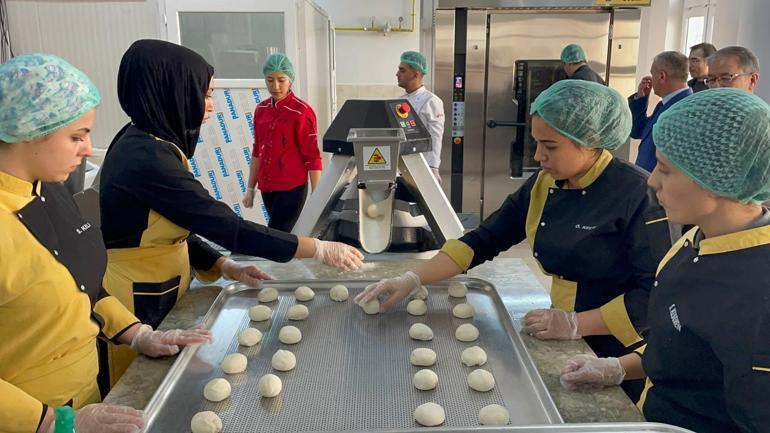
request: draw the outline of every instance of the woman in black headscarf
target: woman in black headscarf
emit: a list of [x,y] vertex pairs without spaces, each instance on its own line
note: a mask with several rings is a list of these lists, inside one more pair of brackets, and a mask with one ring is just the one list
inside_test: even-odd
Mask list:
[[[109,260],[104,285],[111,294],[119,299],[144,322],[156,327],[187,289],[193,276],[210,283],[222,276],[254,285],[269,276],[253,265],[243,265],[224,257],[197,236],[202,236],[236,253],[267,258],[284,263],[295,257],[312,257],[326,264],[345,269],[359,269],[363,257],[359,251],[344,244],[294,236],[241,219],[226,205],[212,198],[207,191],[191,174],[188,160],[193,156],[202,124],[213,110],[212,91],[213,67],[192,50],[167,42],[155,40],[139,40],[130,47],[121,60],[118,79],[118,95],[121,106],[132,122],[120,131],[110,146],[101,173],[100,192],[101,224]],[[129,364],[134,355],[111,345],[110,379],[113,384]]]

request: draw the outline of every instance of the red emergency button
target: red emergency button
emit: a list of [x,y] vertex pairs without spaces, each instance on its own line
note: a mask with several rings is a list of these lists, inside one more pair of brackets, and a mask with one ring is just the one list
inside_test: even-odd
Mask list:
[[406,102],[404,102],[396,106],[396,111],[399,117],[403,118],[407,118],[409,113],[411,109],[410,105]]

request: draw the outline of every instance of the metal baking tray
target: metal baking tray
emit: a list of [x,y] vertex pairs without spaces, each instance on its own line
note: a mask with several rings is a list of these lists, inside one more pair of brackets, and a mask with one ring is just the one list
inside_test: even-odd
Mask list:
[[[526,426],[484,427],[478,427],[473,429],[474,432],[492,433],[617,433],[695,433],[691,431],[680,427],[656,423],[636,422],[638,423],[596,423]],[[439,429],[432,429],[431,432],[436,431],[440,431],[443,433],[458,433],[467,432],[467,429],[449,428],[443,428]],[[410,429],[408,430],[390,430],[377,433],[417,433],[422,431],[417,429]]]
[[[508,314],[498,293],[490,283],[477,278],[460,278],[469,288],[466,299],[448,298],[448,282],[429,286],[428,311],[425,316],[410,316],[405,309],[405,302],[387,314],[369,315],[351,301],[371,280],[336,281],[326,280],[276,280],[265,284],[278,290],[280,299],[268,304],[273,310],[273,318],[266,322],[249,322],[248,309],[257,303],[257,290],[240,284],[233,284],[223,289],[204,318],[204,324],[215,336],[212,344],[184,349],[145,409],[147,433],[188,431],[191,418],[197,412],[207,410],[215,411],[223,421],[225,432],[381,431],[391,429],[413,429],[420,426],[413,419],[414,409],[422,403],[433,402],[442,405],[446,412],[445,427],[477,428],[479,409],[493,403],[504,405],[510,412],[512,425],[562,424],[562,420]],[[474,367],[466,367],[460,361],[461,350],[477,344],[487,351],[488,361],[483,367],[493,373],[497,385],[491,392],[475,392],[467,386],[467,375]],[[439,377],[438,387],[431,391],[419,391],[412,386],[412,377],[419,368],[410,364],[409,355],[416,347],[430,347],[436,352],[438,361],[432,368]],[[451,313],[453,306],[466,301],[474,306],[476,314],[472,322],[480,331],[480,339],[471,343],[458,342],[454,337],[455,327],[472,321],[454,318]],[[317,294],[313,300],[303,303],[310,309],[310,316],[304,321],[289,321],[286,317],[287,308],[297,303],[292,292],[300,285],[310,286]],[[203,389],[208,380],[224,376],[232,385],[232,396],[223,402],[213,403],[203,399]],[[257,391],[257,379],[268,372],[278,375],[284,384],[281,394],[274,398],[261,398]],[[226,376],[219,365],[225,355],[233,352],[243,353],[249,360],[247,372]],[[291,372],[276,372],[271,367],[271,357],[277,349],[291,350],[297,357],[297,367]],[[262,343],[250,348],[237,346],[237,333],[250,326],[264,333]],[[278,330],[288,323],[302,330],[303,340],[295,346],[278,342]],[[408,328],[415,323],[427,323],[435,332],[433,341],[419,342],[408,338]],[[342,283],[349,289],[350,299],[343,303],[334,302],[328,296],[330,287]]]

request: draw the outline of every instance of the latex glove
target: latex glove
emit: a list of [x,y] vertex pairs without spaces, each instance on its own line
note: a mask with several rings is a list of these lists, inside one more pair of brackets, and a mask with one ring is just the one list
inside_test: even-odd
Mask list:
[[373,299],[383,297],[379,311],[384,312],[390,309],[396,304],[411,294],[417,292],[422,288],[419,276],[411,271],[409,271],[402,275],[394,278],[388,278],[367,286],[364,290],[353,299],[357,304],[362,305]]
[[577,312],[568,312],[558,309],[553,308],[551,309],[538,309],[530,311],[524,316],[524,332],[539,339],[575,340],[582,337],[578,334]]
[[[99,403],[85,406],[75,412],[75,432],[80,433],[139,433],[144,426],[143,411],[134,409],[126,406]],[[54,423],[51,423],[51,427],[47,433],[53,433],[55,429]]]
[[212,342],[212,336],[209,330],[199,327],[195,327],[185,330],[177,329],[165,331],[153,331],[149,325],[142,324],[132,339],[130,346],[132,350],[150,357],[172,356],[180,351],[179,345],[191,345]]
[[247,190],[242,200],[242,204],[247,208],[252,208],[254,203],[255,194],[255,190],[252,188],[247,188]]
[[239,281],[253,287],[259,287],[260,281],[273,279],[273,277],[260,269],[256,265],[239,263],[231,259],[225,259],[220,265],[220,270],[224,278]]
[[324,241],[314,238],[313,239],[315,246],[315,252],[313,259],[330,266],[333,266],[348,271],[358,270],[363,266],[363,254],[355,248],[346,244],[338,242]]
[[572,391],[581,390],[596,390],[606,386],[618,385],[623,382],[626,373],[618,358],[613,357],[603,358],[598,358],[593,355],[580,354],[569,360],[567,366],[561,371],[560,382],[564,388]]

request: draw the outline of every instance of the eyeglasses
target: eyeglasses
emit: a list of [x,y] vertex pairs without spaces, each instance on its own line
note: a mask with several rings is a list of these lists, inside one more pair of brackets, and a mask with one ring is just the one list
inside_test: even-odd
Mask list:
[[717,83],[722,86],[729,86],[737,78],[741,76],[753,75],[753,72],[748,72],[746,73],[737,73],[719,76],[719,77],[712,76],[708,76],[704,78],[704,83],[709,86],[716,85]]

